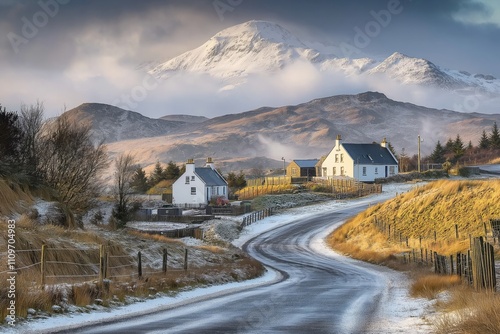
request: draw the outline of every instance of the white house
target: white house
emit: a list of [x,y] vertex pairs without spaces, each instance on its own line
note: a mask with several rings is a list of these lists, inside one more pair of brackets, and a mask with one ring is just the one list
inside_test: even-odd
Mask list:
[[215,168],[212,158],[208,158],[205,167],[195,167],[194,161],[193,159],[189,159],[186,165],[186,171],[172,184],[172,203],[175,205],[201,205],[208,204],[212,197],[221,196],[228,197],[228,185],[226,180],[219,173]]
[[398,161],[389,149],[385,137],[381,144],[369,144],[343,143],[340,135],[338,135],[335,146],[327,156],[321,165],[322,171],[321,175],[328,178],[335,177],[349,177],[364,182],[372,182],[377,178],[382,178],[392,176],[398,174]]

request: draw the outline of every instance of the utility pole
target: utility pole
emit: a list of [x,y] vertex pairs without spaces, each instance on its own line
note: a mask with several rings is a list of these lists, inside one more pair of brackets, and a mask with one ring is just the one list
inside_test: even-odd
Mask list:
[[418,171],[420,174],[421,170],[421,145],[420,145],[422,140],[421,139],[420,135],[418,135]]
[[283,174],[284,172],[283,176],[286,176],[285,160],[285,158],[284,157],[280,158],[283,160]]

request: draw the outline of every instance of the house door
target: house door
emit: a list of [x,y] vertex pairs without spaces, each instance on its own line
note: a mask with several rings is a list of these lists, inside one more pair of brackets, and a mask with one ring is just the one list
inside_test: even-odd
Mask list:
[[385,177],[389,176],[388,175],[388,166],[385,166]]

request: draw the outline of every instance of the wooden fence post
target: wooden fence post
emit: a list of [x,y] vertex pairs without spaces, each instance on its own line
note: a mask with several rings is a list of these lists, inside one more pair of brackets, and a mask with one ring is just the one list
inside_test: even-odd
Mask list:
[[46,260],[46,245],[44,244],[42,245],[41,254],[41,285],[43,291],[45,284],[45,278]]
[[163,273],[166,273],[167,271],[167,266],[168,256],[167,249],[164,248],[163,251],[162,265],[162,269]]
[[141,278],[142,278],[142,264],[141,251],[138,251],[138,277]]
[[458,224],[455,224],[455,229],[456,239],[460,238],[459,237],[458,228]]
[[109,251],[106,251],[105,258],[104,276],[105,279],[109,278],[108,277],[109,259]]
[[450,275],[453,275],[454,269],[453,255],[450,255]]
[[99,284],[102,286],[104,274],[104,245],[100,244],[102,245],[99,245]]
[[187,271],[188,267],[188,250],[189,249],[185,248],[184,257],[184,270]]

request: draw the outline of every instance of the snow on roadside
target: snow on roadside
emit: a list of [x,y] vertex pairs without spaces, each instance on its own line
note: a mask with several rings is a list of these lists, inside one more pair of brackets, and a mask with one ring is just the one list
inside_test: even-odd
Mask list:
[[360,262],[362,266],[375,269],[379,273],[381,278],[385,281],[385,290],[380,302],[375,318],[368,329],[368,333],[379,334],[385,334],[408,333],[410,328],[412,333],[417,334],[432,333],[432,326],[425,320],[432,316],[431,311],[432,301],[422,298],[413,298],[409,296],[409,280],[404,273],[399,272],[383,267],[373,265],[345,257],[331,249],[326,243],[325,239],[338,225],[334,225],[315,236],[311,242],[311,248],[321,254],[338,259],[342,257],[345,261]]
[[[85,325],[117,320],[159,311],[176,307],[196,301],[205,300],[214,297],[278,281],[281,277],[279,273],[267,267],[266,273],[258,278],[240,282],[235,282],[219,285],[198,288],[180,293],[173,297],[166,296],[157,294],[150,299],[138,299],[138,302],[129,305],[97,310],[90,313],[76,313],[53,316],[47,319],[42,319],[32,322],[28,321],[13,328],[2,328],[3,332],[8,334],[21,333],[49,333],[55,330],[67,330]],[[404,184],[392,185],[383,185],[383,193],[355,200],[339,201],[330,201],[307,206],[307,211],[302,207],[297,207],[264,219],[244,228],[238,236],[233,235],[233,225],[238,225],[238,219],[220,219],[215,226],[221,229],[225,226],[230,226],[229,238],[235,246],[239,247],[252,238],[266,231],[289,223],[300,218],[323,213],[327,211],[355,205],[362,203],[371,204],[378,200],[391,198],[397,193],[405,192],[413,188],[416,184]],[[424,307],[420,303],[416,306],[412,300],[403,298],[405,290],[401,287],[399,294],[393,293],[393,297],[402,304],[395,303],[391,300],[386,300],[382,304],[399,305],[397,310],[420,310]],[[193,238],[184,238],[183,242],[187,244],[201,242],[190,240]],[[389,283],[396,284],[402,279],[394,279]],[[393,319],[399,320],[401,316],[397,312]],[[406,317],[417,313],[403,312]],[[388,308],[385,312],[396,310]],[[220,233],[226,236],[226,231]],[[408,322],[405,326],[411,326]]]
[[205,300],[247,289],[253,288],[273,282],[277,281],[281,278],[281,274],[269,268],[264,275],[258,278],[240,282],[233,282],[224,284],[198,288],[188,291],[181,292],[175,296],[151,296],[155,299],[137,299],[135,303],[129,305],[112,308],[100,309],[90,313],[66,314],[39,320],[35,322],[26,322],[11,328],[2,329],[2,333],[9,334],[21,333],[32,334],[37,334],[50,333],[54,331],[70,330],[74,328],[129,318],[174,308],[194,302]]

